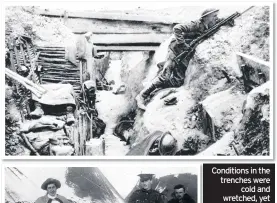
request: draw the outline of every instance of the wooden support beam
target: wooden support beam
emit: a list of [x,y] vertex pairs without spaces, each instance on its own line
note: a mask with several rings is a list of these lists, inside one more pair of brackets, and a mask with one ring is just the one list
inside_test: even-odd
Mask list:
[[270,63],[257,58],[256,57],[237,52],[237,59],[239,67],[243,75],[243,79],[245,88],[245,91],[248,92],[253,88],[258,86],[264,83],[270,79]]
[[159,44],[163,42],[165,40],[171,36],[168,34],[157,34],[153,33],[151,34],[105,34],[97,35],[99,34],[94,34],[92,38],[93,43],[97,45],[98,44]]
[[95,19],[72,18],[69,18],[65,25],[72,30],[73,33],[78,34],[83,34],[89,31],[93,32],[95,34],[100,34],[98,35],[105,34],[149,34],[153,33],[160,34],[172,34],[173,28],[173,24],[171,25],[167,25],[156,23],[150,23],[140,22],[128,21],[130,22],[124,21],[110,21]]
[[40,57],[39,58],[40,60],[39,61],[49,62],[52,63],[50,62],[55,63],[65,63],[68,61],[65,59],[52,58]]
[[[111,12],[107,13],[103,12],[80,11],[66,11],[67,16],[67,18],[75,18],[94,19],[98,19],[114,21],[130,21],[145,22],[152,23],[169,24],[178,23],[169,18],[165,16],[162,17],[158,15],[137,15],[127,14],[123,12]],[[63,10],[54,10],[36,9],[36,13],[40,15],[51,17],[63,17],[65,13],[65,11]]]
[[117,51],[153,51],[157,50],[158,46],[97,46],[97,50],[100,52]]
[[240,52],[237,52],[236,54],[241,57],[245,59],[243,60],[253,61],[253,62],[261,65],[266,66],[269,68],[270,66],[270,62],[267,62],[256,57],[244,54]]
[[40,56],[45,57],[49,57],[53,58],[51,57],[56,58],[64,58],[65,56],[65,54],[61,54],[51,53],[41,53]]

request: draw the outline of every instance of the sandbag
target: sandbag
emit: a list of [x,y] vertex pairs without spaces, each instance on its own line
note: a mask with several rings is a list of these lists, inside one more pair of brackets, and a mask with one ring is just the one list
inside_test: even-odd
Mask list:
[[57,131],[49,131],[35,132],[31,132],[27,134],[26,135],[27,138],[32,145],[36,150],[40,150],[45,144],[50,143],[51,138],[52,140],[56,138],[56,137],[60,137],[65,136],[65,134],[63,130],[59,130]]
[[40,98],[36,97],[37,96],[33,94],[32,97],[33,100],[38,102],[42,104],[49,105],[58,105],[69,104],[75,106],[76,106],[76,103],[74,95],[74,90],[72,85],[68,84],[42,84],[44,85],[40,85],[48,91]]
[[25,122],[21,124],[20,129],[21,132],[27,133],[33,131],[41,130],[44,129],[57,130],[62,129],[65,124],[65,122],[61,120],[56,119],[56,117],[55,116],[51,116],[47,115],[48,116],[44,116],[39,119],[35,120],[30,120]]

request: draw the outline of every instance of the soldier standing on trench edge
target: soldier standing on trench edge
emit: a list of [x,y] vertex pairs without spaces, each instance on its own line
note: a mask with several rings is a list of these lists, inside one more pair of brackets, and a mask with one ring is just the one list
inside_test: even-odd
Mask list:
[[142,174],[138,175],[140,177],[140,181],[141,189],[134,191],[131,195],[128,201],[128,203],[161,203],[165,202],[165,201],[162,194],[161,194],[157,191],[152,189],[151,186],[152,186],[152,182],[153,174]]
[[[207,30],[212,27],[222,19],[218,19],[218,9],[206,9],[202,14],[200,20],[196,21],[186,24],[177,24],[173,29],[174,37],[171,42],[169,46],[167,57],[165,62],[157,65],[159,66],[163,66],[161,72],[152,82],[152,84],[141,91],[141,93],[136,97],[138,108],[145,110],[146,106],[146,101],[151,95],[151,93],[158,89],[162,89],[174,87],[181,87],[184,83],[185,73],[191,59],[195,55],[195,50],[191,52],[191,54],[181,61],[181,65],[177,66],[174,61],[175,57],[184,51],[189,49],[189,44],[195,39],[203,34]],[[230,26],[234,26],[234,22],[235,21],[231,20],[228,25]]]

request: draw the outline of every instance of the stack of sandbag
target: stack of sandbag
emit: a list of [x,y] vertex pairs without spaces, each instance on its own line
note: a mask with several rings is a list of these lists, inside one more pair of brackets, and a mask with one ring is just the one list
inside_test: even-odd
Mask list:
[[71,142],[64,129],[65,121],[61,119],[64,117],[59,117],[46,115],[38,119],[34,120],[30,120],[23,123],[21,127],[21,133],[25,133],[24,134],[32,146],[34,151],[35,151],[41,155],[73,155],[74,149]]

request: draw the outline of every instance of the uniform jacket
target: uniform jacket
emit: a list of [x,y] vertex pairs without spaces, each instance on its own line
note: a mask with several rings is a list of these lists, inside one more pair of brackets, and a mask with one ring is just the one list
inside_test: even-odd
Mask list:
[[168,203],[195,203],[195,201],[187,194],[186,193],[180,202],[177,198],[174,198],[168,201]]
[[188,44],[193,40],[200,36],[207,28],[203,23],[203,22],[199,20],[197,21],[193,21],[189,23],[185,24],[177,24],[173,29],[174,35],[178,45],[185,42],[187,44]]
[[[34,202],[37,203],[50,203],[52,202],[50,198],[46,195],[41,197],[40,197]],[[60,202],[61,203],[70,203],[66,198],[62,196],[57,194],[57,196],[55,200],[56,201]]]
[[[180,62],[183,64],[177,67],[174,61],[173,63],[173,59],[180,54],[185,51],[190,51],[188,48],[190,43],[194,40],[202,35],[205,31],[209,29],[208,27],[204,25],[203,21],[199,20],[195,21],[193,21],[189,23],[183,24],[179,24],[175,25],[173,29],[174,37],[171,42],[169,46],[169,49],[167,57],[167,66],[163,67],[164,69],[162,75],[163,78],[166,78],[171,80],[182,81],[185,77],[185,73],[190,61],[194,55],[195,54],[195,50],[191,51],[190,54]],[[230,26],[234,26],[234,21],[230,21],[226,25]],[[218,19],[218,21],[224,20],[222,19]]]
[[[187,46],[195,39],[201,36],[205,31],[209,29],[201,20],[196,20],[198,21],[192,21],[189,23],[183,24],[179,24],[175,25],[173,29],[174,37],[172,41],[171,42],[170,48],[174,48],[172,47],[175,46],[175,50],[177,53],[175,54],[180,54],[185,48]],[[230,20],[226,25],[229,26],[233,26],[234,24],[234,20]],[[218,22],[219,22],[225,19],[223,18],[222,18],[217,21]]]
[[152,189],[149,190],[141,189],[140,190],[136,190],[130,197],[128,203],[163,203],[164,201],[161,194],[157,191]]
[[[169,46],[169,51],[167,56],[167,60],[171,60],[175,59],[175,57],[181,53],[186,50],[186,49],[192,41],[204,33],[204,31],[208,29],[206,28],[202,21],[198,20],[199,21],[193,21],[189,23],[185,24],[178,24],[173,27],[174,37],[171,42]],[[185,59],[183,59],[182,64],[184,64],[180,67],[173,68],[176,66],[172,66],[173,70],[169,70],[166,74],[168,75],[173,74],[169,77],[172,77],[180,79],[184,79],[186,70],[189,64],[189,62],[195,53],[195,51],[194,51]],[[166,78],[168,77],[170,76],[166,76]]]

